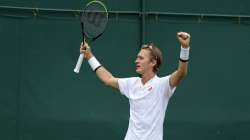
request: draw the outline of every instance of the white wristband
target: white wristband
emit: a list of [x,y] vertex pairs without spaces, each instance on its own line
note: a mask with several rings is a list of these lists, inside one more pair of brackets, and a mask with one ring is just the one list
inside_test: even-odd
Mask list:
[[89,59],[88,62],[91,67],[93,71],[97,71],[95,70],[101,66],[101,65],[98,60],[94,57],[93,57]]
[[185,61],[189,59],[189,53],[190,47],[186,48],[181,47],[180,55],[180,59]]

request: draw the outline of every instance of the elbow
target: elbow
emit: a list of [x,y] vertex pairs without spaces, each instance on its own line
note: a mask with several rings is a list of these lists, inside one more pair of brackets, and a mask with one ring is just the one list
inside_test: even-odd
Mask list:
[[183,73],[179,75],[178,75],[175,80],[174,82],[173,80],[173,85],[172,83],[173,87],[174,87],[178,85],[184,80],[186,75],[187,75],[187,73]]
[[105,81],[105,83],[103,80],[103,84],[106,86],[110,86],[110,83]]
[[175,75],[171,83],[171,86],[174,87],[175,87],[181,83],[186,76],[187,74],[187,70],[183,71],[176,71]]
[[104,80],[103,79],[103,84],[106,86],[112,86],[112,84],[114,77],[112,76],[110,77],[109,77]]
[[177,85],[182,82],[185,78],[187,74],[187,71],[182,71],[178,74],[177,78],[178,77],[176,81],[176,85]]
[[110,84],[109,80],[110,79],[103,79],[102,82],[105,86],[109,86],[110,85],[109,82]]

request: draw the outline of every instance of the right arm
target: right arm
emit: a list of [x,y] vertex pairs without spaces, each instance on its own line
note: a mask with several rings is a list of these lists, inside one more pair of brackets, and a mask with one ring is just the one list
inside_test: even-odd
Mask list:
[[[118,80],[118,78],[114,77],[111,73],[102,66],[100,67],[96,70],[96,74],[99,79],[106,85],[116,89],[119,89]],[[85,42],[84,44],[82,43],[81,42],[80,53],[84,53],[84,56],[86,60],[88,60],[92,58],[93,57],[94,57],[93,53],[92,53],[90,48],[88,44],[88,43]]]
[[116,89],[119,89],[118,82],[118,78],[114,77],[110,72],[103,67],[99,67],[101,68],[97,69],[96,74],[101,81],[106,85]]

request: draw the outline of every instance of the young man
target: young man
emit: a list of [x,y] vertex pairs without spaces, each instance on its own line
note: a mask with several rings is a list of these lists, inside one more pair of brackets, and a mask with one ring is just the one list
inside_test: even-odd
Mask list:
[[162,62],[162,56],[161,52],[157,47],[152,44],[143,45],[135,61],[136,68],[136,72],[140,74],[142,77],[119,78],[115,77],[101,65],[91,52],[90,48],[86,42],[81,44],[80,53],[84,53],[85,57],[88,61],[91,67],[101,81],[103,81],[106,85],[114,88],[120,90],[121,94],[125,95],[129,99],[130,109],[130,113],[129,124],[125,140],[163,140],[163,125],[165,116],[165,112],[170,98],[173,94],[177,85],[179,85],[182,79],[186,76],[188,67],[189,51],[190,35],[185,32],[177,32],[177,38],[180,43],[181,47],[179,65],[176,71],[171,74],[161,78],[156,75]]

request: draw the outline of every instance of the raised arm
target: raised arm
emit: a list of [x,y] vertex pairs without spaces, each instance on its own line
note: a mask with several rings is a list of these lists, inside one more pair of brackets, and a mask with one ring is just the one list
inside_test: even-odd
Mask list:
[[180,56],[178,68],[175,72],[172,73],[170,79],[170,83],[171,87],[175,87],[180,84],[180,83],[184,78],[187,75],[188,67],[189,51],[190,47],[189,45],[190,41],[190,37],[191,37],[188,33],[184,32],[178,32],[177,34],[177,38],[180,43],[181,47],[181,51]]
[[101,65],[98,61],[94,56],[88,44],[88,43],[85,42],[84,45],[82,42],[80,48],[80,53],[84,53],[84,56],[86,60],[88,60],[89,63],[93,71],[95,71],[97,76],[104,84],[113,88],[117,89],[119,88],[118,83],[118,78],[114,77],[111,73],[102,66]]

